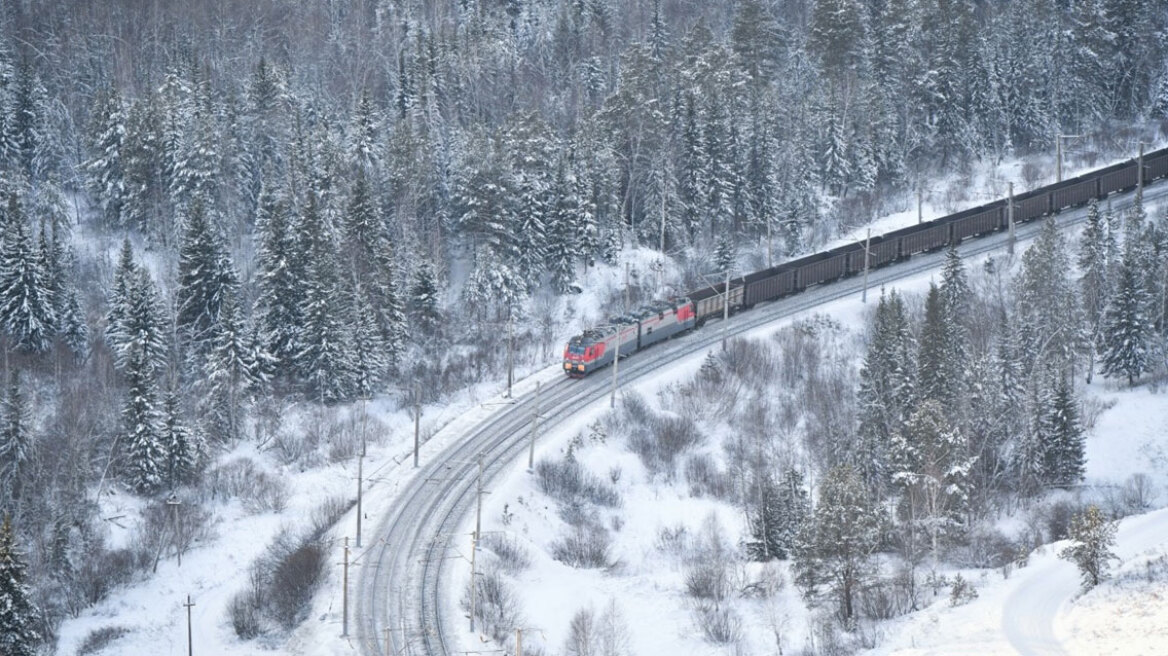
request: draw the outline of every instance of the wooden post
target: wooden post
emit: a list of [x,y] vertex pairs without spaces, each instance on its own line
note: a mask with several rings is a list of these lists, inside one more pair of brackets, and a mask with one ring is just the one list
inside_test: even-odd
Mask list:
[[188,593],[186,603],[183,604],[187,611],[188,629],[188,656],[193,656],[193,636],[192,627],[191,608],[196,604],[191,601],[190,595]]
[[420,387],[415,384],[414,423],[414,454],[413,464],[414,468],[419,468],[419,462],[420,426]]
[[730,297],[730,272],[727,268],[725,277],[724,298],[724,310],[722,336],[722,349],[724,352],[727,348],[728,336],[728,321]]
[[614,408],[616,395],[618,386],[618,373],[620,358],[620,348],[622,337],[621,325],[618,320],[616,327],[616,345],[613,364],[613,373],[610,400],[610,408]]
[[348,637],[348,581],[349,559],[349,538],[345,536],[343,551],[343,575],[342,608],[343,620],[342,627],[342,637]]
[[868,285],[870,258],[870,245],[871,229],[868,228],[864,251],[864,276],[862,296],[862,302],[866,304],[866,296]]
[[533,414],[529,448],[529,459],[527,468],[529,473],[533,471],[534,453],[534,449],[538,427],[540,408],[540,394],[541,384],[537,380],[535,394],[535,408]]
[[1013,182],[1008,182],[1008,196],[1007,215],[1009,236],[1008,243],[1008,253],[1012,255],[1014,253],[1015,237],[1014,206]]

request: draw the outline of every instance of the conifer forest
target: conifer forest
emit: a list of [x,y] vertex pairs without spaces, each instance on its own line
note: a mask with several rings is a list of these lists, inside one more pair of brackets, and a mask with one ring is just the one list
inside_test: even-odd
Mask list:
[[[472,385],[505,377],[504,325],[515,331],[516,357],[531,367],[557,362],[563,336],[579,329],[562,302],[588,292],[583,277],[639,248],[671,262],[673,293],[695,288],[709,270],[744,273],[811,252],[880,216],[905,210],[929,180],[1055,150],[1064,134],[1091,145],[1077,155],[1084,168],[1134,154],[1140,136],[1168,131],[1168,8],[1141,0],[724,0],[0,0],[0,655],[54,653],[60,625],[203,540],[232,479],[251,476],[221,457],[244,443],[270,450],[275,426],[289,408],[334,408],[378,397],[399,405],[438,404]],[[907,613],[939,559],[997,567],[1021,548],[983,526],[991,518],[1083,481],[1087,415],[1079,395],[1094,378],[1128,388],[1168,378],[1168,217],[1152,209],[1115,210],[1092,203],[1081,237],[1046,225],[1011,273],[991,263],[974,271],[954,249],[925,297],[877,290],[852,362],[809,365],[781,349],[763,359],[804,372],[760,374],[745,343],[709,360],[681,390],[716,399],[728,389],[767,389],[773,398],[735,420],[804,437],[727,446],[723,474],[748,482],[716,492],[741,510],[750,528],[739,549],[745,561],[793,561],[792,580],[810,604],[830,608],[841,632],[854,631],[884,579]],[[268,597],[258,615],[231,614],[239,638],[284,634],[306,618],[305,600]],[[100,500],[110,493],[137,499],[142,540],[131,546],[109,544]],[[282,465],[310,469],[318,460],[284,448]],[[821,325],[781,339],[810,341],[835,332]],[[302,555],[327,523],[283,553]],[[661,295],[644,276],[633,297]],[[545,471],[551,482],[576,465]]]

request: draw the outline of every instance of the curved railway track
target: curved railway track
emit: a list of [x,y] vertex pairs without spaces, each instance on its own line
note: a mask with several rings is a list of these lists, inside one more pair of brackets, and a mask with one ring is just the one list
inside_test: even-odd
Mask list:
[[[448,656],[459,652],[450,645],[452,632],[466,630],[450,624],[444,583],[451,559],[459,559],[458,547],[469,550],[469,536],[457,533],[474,508],[479,453],[482,459],[484,485],[516,465],[526,450],[535,401],[532,394],[524,394],[477,424],[466,436],[437,453],[424,455],[424,464],[393,501],[393,509],[375,526],[374,538],[361,557],[364,563],[359,576],[355,611],[357,644],[366,656],[413,655]],[[724,329],[732,337],[778,320],[859,292],[863,281],[854,276],[769,303],[731,317]],[[546,432],[571,419],[571,413],[607,396],[611,382],[609,369],[586,379],[564,378],[556,365],[557,377],[540,391],[541,432]],[[641,352],[620,364],[620,380],[624,386],[679,358],[716,346],[723,337],[723,326],[715,320],[702,329]],[[944,258],[943,251],[913,257],[908,261],[870,271],[869,285],[871,289],[936,268]],[[965,259],[1007,247],[1009,237],[1004,232],[964,242],[960,250]],[[1086,210],[1080,206],[1057,215],[1059,224],[1064,228],[1084,221]],[[1041,226],[1041,220],[1016,227],[1018,241],[1034,238]],[[1147,186],[1143,192],[1147,201],[1168,196],[1168,185]],[[1131,204],[1131,192],[1110,199],[1117,209]]]

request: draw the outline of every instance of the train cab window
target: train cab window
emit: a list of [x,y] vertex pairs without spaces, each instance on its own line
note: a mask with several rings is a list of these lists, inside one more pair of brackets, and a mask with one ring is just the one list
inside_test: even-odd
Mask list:
[[578,345],[570,345],[568,348],[568,353],[571,355],[584,355],[586,351],[585,347]]
[[664,312],[662,311],[663,312],[659,312],[659,320],[663,320],[664,318]]

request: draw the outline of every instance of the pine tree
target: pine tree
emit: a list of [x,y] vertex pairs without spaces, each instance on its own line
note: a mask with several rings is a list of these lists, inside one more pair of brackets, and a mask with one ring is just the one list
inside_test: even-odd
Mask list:
[[297,369],[310,397],[328,403],[336,402],[347,397],[351,391],[350,380],[353,366],[350,336],[345,329],[351,319],[340,295],[340,287],[332,239],[316,204],[315,195],[310,195],[308,205],[304,213],[300,230],[301,251],[308,260],[305,279],[306,285],[300,313],[304,321],[297,340],[301,347],[296,356]]
[[234,293],[228,293],[223,299],[217,323],[212,328],[212,333],[208,341],[209,352],[203,364],[203,373],[209,387],[206,399],[209,413],[219,441],[233,443],[242,438],[244,394],[253,385],[255,377],[252,346],[248,343],[249,335],[238,307]]
[[1078,484],[1083,480],[1085,469],[1084,440],[1084,431],[1080,423],[1078,405],[1071,387],[1066,380],[1060,379],[1055,387],[1047,421],[1049,428],[1048,440],[1043,450],[1045,458],[1044,471],[1047,484],[1055,487],[1068,488]]
[[934,558],[939,552],[941,538],[949,534],[960,524],[961,518],[968,506],[970,487],[969,477],[975,461],[967,454],[964,437],[945,415],[945,408],[935,400],[930,399],[923,401],[906,423],[903,433],[893,437],[892,443],[893,483],[905,491],[900,514],[908,524],[923,526],[930,538]]
[[802,475],[796,469],[787,469],[778,483],[764,476],[759,484],[757,505],[748,512],[752,540],[746,543],[747,552],[753,560],[764,561],[775,559],[788,559],[795,549],[798,536],[810,512],[810,502]]
[[26,572],[22,556],[17,547],[14,529],[9,516],[5,515],[3,523],[0,527],[0,652],[6,656],[34,656],[41,639],[35,627],[38,613],[31,600],[31,593],[25,580]]
[[1027,356],[1027,373],[1037,367],[1042,368],[1049,367],[1061,372],[1072,372],[1076,353],[1083,341],[1083,326],[1077,291],[1069,276],[1071,265],[1066,242],[1051,217],[1043,223],[1038,239],[1022,256],[1023,271],[1016,281],[1017,328],[1020,334],[1020,352]]
[[1123,376],[1127,378],[1129,385],[1133,385],[1137,377],[1150,370],[1150,350],[1152,342],[1152,322],[1148,314],[1149,300],[1145,284],[1144,271],[1139,269],[1138,247],[1129,241],[1125,254],[1116,289],[1103,318],[1103,376]]
[[3,239],[0,243],[0,322],[19,347],[27,351],[42,352],[48,349],[55,331],[56,319],[45,270],[39,251],[32,243],[19,202],[14,195],[10,195],[3,225]]
[[428,337],[436,336],[441,324],[442,318],[439,308],[438,289],[433,268],[429,261],[423,260],[414,273],[414,279],[410,292],[410,312],[418,335]]
[[1088,205],[1086,226],[1081,238],[1078,261],[1079,268],[1082,273],[1079,283],[1083,301],[1083,307],[1088,333],[1086,344],[1088,351],[1087,383],[1091,383],[1095,361],[1096,351],[1103,337],[1103,318],[1109,295],[1108,276],[1107,227],[1099,210],[1097,200],[1091,199]]
[[144,348],[132,348],[124,365],[127,387],[126,397],[122,412],[123,438],[126,445],[126,475],[128,484],[137,492],[148,495],[158,492],[164,486],[168,455],[159,430],[158,392],[154,365]]
[[167,392],[164,401],[160,431],[160,440],[165,459],[162,474],[162,486],[171,489],[183,484],[193,482],[196,477],[202,453],[202,444],[197,435],[182,422],[180,401],[178,394],[173,390]]
[[860,443],[859,453],[855,454],[855,466],[871,489],[881,489],[889,479],[887,451],[890,437],[901,430],[901,426],[907,418],[915,396],[916,372],[916,350],[903,301],[899,294],[894,290],[887,294],[882,292],[871,329],[867,353],[860,371],[860,385],[857,395],[859,419],[858,435]]
[[854,469],[844,465],[828,471],[820,485],[818,500],[811,518],[804,524],[795,551],[795,580],[809,599],[817,596],[820,589],[826,585],[837,604],[838,617],[848,625],[857,617],[856,598],[873,572],[872,556],[879,544],[881,518],[868,491]]
[[27,466],[33,452],[32,438],[27,422],[27,408],[21,391],[19,370],[13,368],[3,405],[2,424],[0,424],[0,490],[11,500],[18,501],[21,496],[23,478],[26,474]]
[[130,366],[148,367],[151,374],[164,366],[167,352],[167,324],[158,297],[157,289],[148,271],[138,267],[132,274],[124,305],[124,317],[120,322],[117,333],[111,339],[116,363],[119,368],[126,369]]
[[125,118],[121,98],[116,89],[111,87],[99,91],[96,96],[91,143],[92,158],[85,163],[90,188],[97,198],[102,209],[104,222],[107,227],[116,228],[123,226],[122,205],[127,192],[125,174],[123,167],[123,144],[126,132]]
[[1110,562],[1119,558],[1111,551],[1114,545],[1118,527],[1116,522],[1108,520],[1098,506],[1090,505],[1082,512],[1072,517],[1069,535],[1072,544],[1060,551],[1059,557],[1074,562],[1080,570],[1084,590],[1089,590],[1107,578]]
[[953,401],[945,360],[947,355],[948,345],[945,307],[939,290],[935,284],[930,283],[930,287],[926,297],[924,322],[921,330],[919,360],[919,391],[921,400],[934,400],[940,402],[943,406]]
[[136,278],[137,268],[133,256],[133,248],[128,237],[124,239],[115,271],[113,283],[108,294],[105,335],[107,341],[114,352],[119,351],[126,336],[126,322],[129,311],[130,296],[131,288]]
[[176,294],[178,328],[194,344],[197,351],[204,351],[215,325],[219,321],[221,308],[225,298],[233,293],[237,283],[236,276],[226,252],[208,219],[201,201],[195,201],[191,207],[179,255],[179,284]]
[[355,283],[350,295],[353,305],[351,312],[353,319],[352,331],[354,392],[359,398],[366,399],[371,398],[380,389],[380,385],[389,365],[385,343],[374,312],[368,303],[359,283]]
[[258,326],[264,347],[273,360],[273,371],[278,376],[291,376],[295,358],[301,349],[300,330],[303,320],[301,303],[305,280],[302,258],[298,257],[289,204],[266,189],[261,195],[257,226],[260,244],[257,256],[259,297]]

